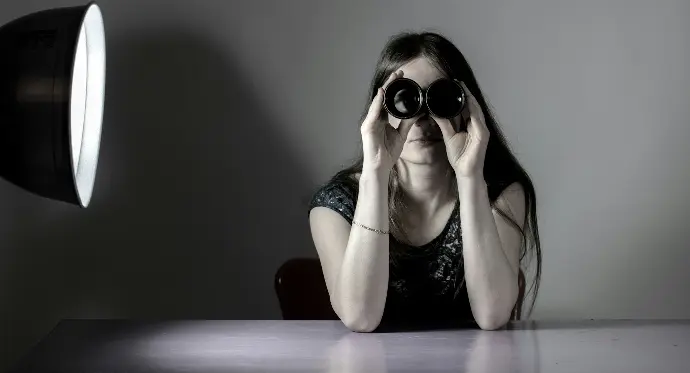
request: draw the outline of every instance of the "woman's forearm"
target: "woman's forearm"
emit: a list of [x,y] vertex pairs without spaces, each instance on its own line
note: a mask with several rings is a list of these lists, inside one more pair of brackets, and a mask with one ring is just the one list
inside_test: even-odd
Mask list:
[[387,292],[389,271],[389,235],[372,231],[360,225],[387,232],[389,228],[388,185],[388,176],[373,172],[369,173],[365,171],[361,174],[359,192],[353,222],[343,260],[337,279],[336,288],[336,299],[338,303],[339,315],[344,323],[352,330],[363,332],[373,331],[380,323],[385,305]]
[[511,265],[503,249],[493,213],[485,181],[480,178],[466,179],[458,178],[458,187],[460,202],[460,216],[463,246],[464,267],[468,294],[474,318],[482,329],[494,329],[499,328],[509,321],[518,293],[518,274]]

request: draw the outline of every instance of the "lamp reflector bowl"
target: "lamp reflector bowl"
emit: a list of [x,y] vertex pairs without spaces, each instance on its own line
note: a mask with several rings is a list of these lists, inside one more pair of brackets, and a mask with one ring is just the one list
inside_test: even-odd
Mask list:
[[0,27],[0,140],[0,176],[21,188],[40,196],[85,207],[90,203],[94,187],[100,147],[104,105],[106,70],[106,49],[103,17],[100,9],[94,1],[86,5],[45,10],[23,16]]

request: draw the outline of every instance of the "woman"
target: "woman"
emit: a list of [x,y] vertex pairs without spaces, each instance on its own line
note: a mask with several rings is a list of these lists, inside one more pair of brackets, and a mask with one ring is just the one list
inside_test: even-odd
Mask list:
[[[370,104],[361,123],[362,155],[354,165],[338,173],[315,194],[310,205],[309,222],[334,311],[349,329],[360,332],[374,331],[382,325],[443,324],[473,322],[483,329],[492,330],[503,327],[510,319],[518,298],[520,265],[528,252],[536,253],[537,263],[533,287],[533,308],[541,272],[541,254],[537,224],[535,190],[528,175],[512,154],[487,105],[472,71],[461,52],[447,39],[436,33],[401,33],[389,41],[381,55],[371,87]],[[413,80],[424,90],[433,82],[443,78],[458,82],[465,92],[465,105],[461,113],[447,120],[424,111],[409,119],[395,119],[384,104],[384,90],[390,83],[404,77]]]

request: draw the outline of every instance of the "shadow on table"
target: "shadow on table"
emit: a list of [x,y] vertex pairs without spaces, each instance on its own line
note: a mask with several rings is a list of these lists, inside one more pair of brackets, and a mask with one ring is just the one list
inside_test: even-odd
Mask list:
[[540,372],[540,359],[536,336],[529,332],[519,334],[482,331],[466,331],[462,333],[420,334],[413,336],[390,333],[349,333],[330,346],[327,355],[327,372],[350,373],[368,372],[373,373],[396,372],[400,371],[411,372],[440,371],[478,373],[498,373],[518,371],[532,372],[536,373]]
[[381,324],[375,331],[375,333],[389,333],[412,332],[438,331],[469,330],[481,330],[475,322],[465,321],[466,322],[443,323],[416,323],[412,324],[408,323],[402,324],[395,324],[391,323],[387,324]]
[[[580,329],[584,330],[622,328],[661,326],[690,325],[690,320],[667,320],[613,319],[584,319],[580,320],[532,320],[512,321],[503,328],[498,330],[573,330]],[[480,327],[474,322],[467,322],[448,324],[428,324],[382,325],[374,332],[378,334],[416,332],[453,331],[463,331],[474,330],[481,331]]]
[[537,333],[529,330],[514,333],[476,330],[461,330],[457,332],[389,333],[350,333],[342,329],[305,324],[293,324],[286,328],[276,328],[276,323],[242,323],[178,321],[174,322],[133,320],[64,320],[52,331],[13,372],[121,371],[136,372],[149,371],[153,365],[160,371],[179,371],[194,367],[195,371],[215,371],[232,372],[252,367],[257,371],[307,371],[318,366],[318,371],[345,373],[423,372],[434,371],[481,373],[498,372],[539,372],[541,359]]
[[584,319],[580,320],[529,320],[513,322],[507,325],[506,329],[511,330],[548,330],[601,329],[640,327],[659,326],[690,325],[690,320],[674,320],[614,319]]

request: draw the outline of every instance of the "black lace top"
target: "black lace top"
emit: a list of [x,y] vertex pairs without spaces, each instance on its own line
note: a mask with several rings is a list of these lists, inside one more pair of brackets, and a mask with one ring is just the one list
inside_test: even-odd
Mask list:
[[[474,323],[466,289],[464,285],[464,273],[462,259],[462,244],[459,221],[459,206],[457,202],[452,214],[441,234],[423,246],[415,247],[403,244],[390,235],[391,241],[389,283],[385,309],[381,325],[440,325]],[[310,203],[309,209],[320,206],[329,208],[337,212],[352,224],[358,193],[356,183],[348,183],[333,179],[315,193]]]

